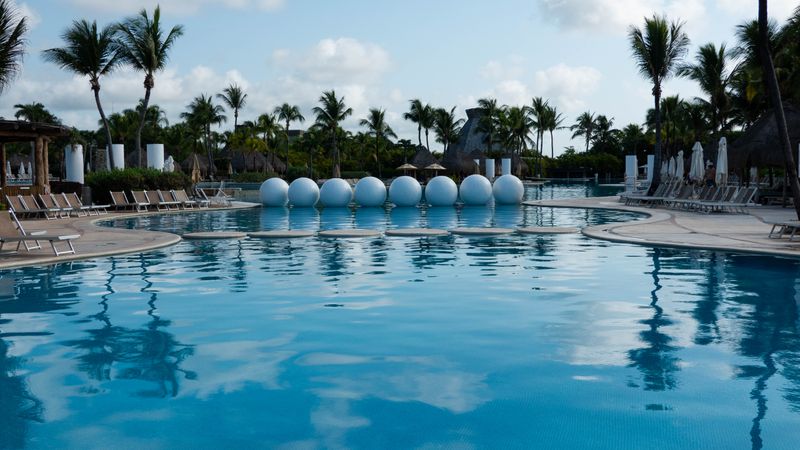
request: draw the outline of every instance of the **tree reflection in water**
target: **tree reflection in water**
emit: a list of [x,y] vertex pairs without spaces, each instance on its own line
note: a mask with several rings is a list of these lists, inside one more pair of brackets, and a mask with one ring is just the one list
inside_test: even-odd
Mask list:
[[[148,295],[148,309],[147,314],[150,320],[143,328],[131,328],[113,325],[109,312],[109,298],[114,293],[113,282],[116,264],[113,258],[107,284],[107,292],[103,295],[100,304],[103,310],[91,317],[103,325],[99,328],[87,330],[87,337],[83,339],[67,341],[66,345],[82,351],[81,356],[77,357],[79,370],[83,371],[93,380],[104,382],[114,378],[146,381],[154,384],[154,388],[137,392],[138,397],[157,397],[178,396],[180,377],[191,380],[197,378],[194,372],[181,369],[180,364],[194,352],[193,346],[180,343],[169,333],[165,331],[172,322],[162,319],[157,313],[156,303],[158,296],[157,291],[153,290],[149,267],[155,264],[143,254],[139,256],[142,271],[141,276],[145,286],[139,291]],[[89,388],[90,393],[97,388]]]

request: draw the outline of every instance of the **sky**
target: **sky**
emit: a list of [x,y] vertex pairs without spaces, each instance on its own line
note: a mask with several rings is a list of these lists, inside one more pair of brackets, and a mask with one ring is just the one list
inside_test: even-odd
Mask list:
[[[757,16],[758,0],[409,0],[399,1],[335,0],[161,0],[164,27],[182,24],[186,33],[175,43],[167,69],[157,74],[151,100],[166,110],[170,123],[175,122],[196,95],[220,93],[229,83],[238,83],[248,92],[247,105],[240,113],[240,121],[252,119],[285,102],[299,105],[306,118],[303,128],[313,121],[312,109],[323,91],[334,89],[355,112],[343,125],[354,132],[371,107],[386,109],[388,122],[399,136],[417,142],[416,125],[402,119],[410,99],[417,98],[436,107],[456,108],[461,117],[483,97],[491,96],[508,105],[530,104],[532,96],[543,96],[566,116],[565,125],[574,124],[575,117],[586,110],[613,118],[615,127],[644,122],[645,110],[652,106],[651,85],[636,72],[626,36],[629,25],[641,25],[644,17],[657,13],[683,21],[692,43],[689,60],[699,46],[708,42],[734,44],[734,26]],[[152,11],[158,1],[144,0],[14,0],[32,24],[22,75],[0,97],[0,116],[12,118],[16,103],[41,102],[68,125],[84,129],[97,128],[98,115],[87,78],[78,77],[42,60],[40,51],[63,45],[59,35],[76,19],[96,20],[102,27],[145,9]],[[143,74],[121,69],[102,80],[101,96],[107,113],[133,107],[143,95]],[[690,99],[701,94],[691,81],[671,78],[664,86],[664,93]],[[800,2],[784,0],[770,0],[770,16],[782,22]],[[556,155],[570,144],[581,150],[584,142],[565,130],[554,135]],[[232,128],[233,112],[220,130]],[[432,151],[442,149],[431,140]]]

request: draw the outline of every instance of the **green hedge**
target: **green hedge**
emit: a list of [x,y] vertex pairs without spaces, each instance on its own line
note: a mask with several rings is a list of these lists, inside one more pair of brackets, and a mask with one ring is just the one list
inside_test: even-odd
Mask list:
[[190,177],[184,173],[176,172],[167,173],[152,169],[130,168],[122,170],[116,170],[90,173],[86,175],[85,184],[92,189],[93,203],[111,203],[110,191],[151,190],[159,189],[164,190],[191,188],[192,184]]
[[276,173],[267,172],[269,173],[259,172],[243,172],[234,175],[233,181],[241,183],[259,183],[264,181],[270,178],[279,177]]
[[341,174],[341,178],[346,179],[359,179],[364,178],[370,176],[369,172],[363,171],[342,171]]

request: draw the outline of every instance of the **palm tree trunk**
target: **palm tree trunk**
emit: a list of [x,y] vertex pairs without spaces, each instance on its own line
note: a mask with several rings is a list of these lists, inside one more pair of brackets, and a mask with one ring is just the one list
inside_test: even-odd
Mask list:
[[115,166],[114,164],[113,153],[111,150],[112,140],[110,128],[108,121],[104,113],[101,103],[99,95],[99,88],[93,90],[97,108],[101,117],[105,131],[107,140],[107,153],[109,160],[109,166],[112,170]]
[[422,146],[421,141],[421,129],[422,129],[421,125],[418,125],[418,136],[419,146]]
[[554,158],[554,150],[553,133],[553,129],[549,130],[551,143],[551,159]]
[[143,167],[141,147],[141,135],[145,122],[146,113],[149,103],[152,86],[152,75],[148,74],[145,79],[145,94],[142,111],[140,113],[140,120],[135,137],[135,143],[138,166]]
[[429,132],[428,128],[425,129],[426,143],[426,147],[430,152],[429,141]]
[[206,147],[208,159],[209,166],[208,171],[209,176],[213,179],[213,177],[215,174],[213,156],[211,147],[210,134],[210,125],[206,125],[205,129],[206,141]]
[[660,170],[662,162],[661,147],[661,121],[660,98],[661,94],[660,87],[660,83],[655,83],[653,90],[654,99],[655,103],[654,108],[655,114],[656,138],[654,152],[654,157],[653,172],[650,186],[648,190],[648,195],[652,195],[652,194],[661,182],[661,177]]
[[285,127],[286,133],[286,163],[287,171],[288,173],[289,161],[289,128],[290,122],[288,119],[286,122],[286,129]]
[[334,178],[340,178],[340,169],[339,154],[336,135],[336,130],[334,130],[333,139],[334,160],[334,164],[332,176]]
[[376,146],[375,150],[376,160],[378,171],[379,178],[382,178],[381,166],[380,162],[379,149],[379,139],[377,135],[376,137]]
[[238,126],[238,109],[235,109],[234,112],[234,128],[233,130],[234,134],[237,130]]
[[797,217],[800,219],[800,183],[795,162],[792,151],[780,92],[768,42],[768,31],[767,0],[759,0],[759,48],[764,76],[769,97],[773,108],[778,130],[778,134],[786,165],[790,185],[792,192]]

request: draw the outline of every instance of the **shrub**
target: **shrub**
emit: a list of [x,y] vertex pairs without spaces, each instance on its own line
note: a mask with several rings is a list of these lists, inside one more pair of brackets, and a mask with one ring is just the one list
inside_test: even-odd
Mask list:
[[262,172],[243,172],[234,175],[233,181],[241,183],[260,183],[270,178],[278,177],[278,175],[274,173],[270,172],[266,173]]
[[129,168],[122,170],[95,172],[86,175],[85,182],[92,190],[93,203],[111,203],[110,191],[151,190],[158,189],[165,190],[191,188],[192,183],[188,175],[180,172],[165,173],[154,169]]
[[345,171],[341,172],[341,178],[346,179],[358,179],[370,176],[369,172],[363,171]]

